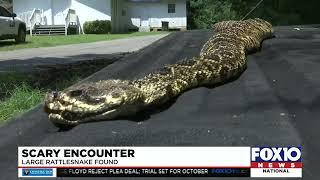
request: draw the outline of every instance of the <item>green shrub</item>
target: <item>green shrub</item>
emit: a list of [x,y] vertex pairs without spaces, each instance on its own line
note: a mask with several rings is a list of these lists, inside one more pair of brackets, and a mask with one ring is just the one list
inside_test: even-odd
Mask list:
[[88,21],[84,23],[84,30],[85,34],[107,34],[111,32],[111,21],[107,20],[96,20],[94,21]]

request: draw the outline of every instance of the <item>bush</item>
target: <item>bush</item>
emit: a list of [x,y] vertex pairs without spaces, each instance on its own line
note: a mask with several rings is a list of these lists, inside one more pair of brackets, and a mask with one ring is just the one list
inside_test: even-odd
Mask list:
[[107,34],[111,32],[111,21],[107,20],[96,20],[94,21],[88,21],[84,23],[84,30],[85,34]]

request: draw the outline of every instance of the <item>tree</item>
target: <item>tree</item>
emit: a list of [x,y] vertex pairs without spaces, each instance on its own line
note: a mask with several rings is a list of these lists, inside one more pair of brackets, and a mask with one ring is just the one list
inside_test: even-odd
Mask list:
[[[304,24],[320,24],[320,14],[317,8],[320,7],[320,0],[310,0],[306,1],[296,0],[264,0],[261,5],[256,8],[247,18],[253,18],[258,17],[270,21],[274,25],[281,25]],[[234,19],[235,20],[239,20],[253,8],[260,0],[189,0],[188,7],[188,24],[189,28],[208,28],[214,23],[218,21]]]
[[237,15],[235,11],[232,8],[232,3],[229,2],[231,1],[217,0],[191,0],[188,5],[188,9],[189,27],[192,28],[210,28],[210,26],[216,22],[224,20],[236,19]]

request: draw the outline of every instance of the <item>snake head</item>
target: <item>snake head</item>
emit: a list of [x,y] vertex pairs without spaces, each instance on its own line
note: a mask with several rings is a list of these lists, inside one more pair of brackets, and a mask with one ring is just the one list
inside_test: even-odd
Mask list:
[[52,92],[47,94],[45,98],[45,110],[48,114],[51,121],[56,125],[60,127],[65,126],[74,126],[80,123],[90,121],[99,120],[112,119],[120,115],[129,115],[136,112],[143,104],[143,95],[140,90],[130,85],[128,81],[116,80],[109,80],[105,81],[101,81],[93,83],[86,83],[71,87],[65,90],[58,92]]

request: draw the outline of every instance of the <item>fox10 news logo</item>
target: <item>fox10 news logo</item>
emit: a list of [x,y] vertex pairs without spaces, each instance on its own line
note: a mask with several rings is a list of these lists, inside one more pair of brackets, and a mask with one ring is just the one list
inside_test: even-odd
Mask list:
[[302,177],[302,154],[301,147],[251,147],[251,176],[254,177]]

